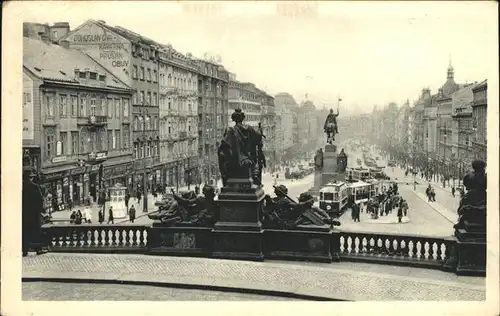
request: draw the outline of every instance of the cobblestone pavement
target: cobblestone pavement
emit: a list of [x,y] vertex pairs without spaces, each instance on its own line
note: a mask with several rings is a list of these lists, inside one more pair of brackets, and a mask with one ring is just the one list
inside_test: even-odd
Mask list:
[[22,282],[22,300],[49,301],[53,300],[68,301],[96,300],[109,301],[183,301],[216,301],[220,300],[229,301],[271,301],[289,301],[295,299],[281,297],[250,294],[222,292],[205,290],[173,288],[166,287],[122,284],[101,284],[49,282]]
[[[451,273],[413,268],[350,263],[346,262],[327,264],[295,264],[276,262],[255,262],[193,258],[164,257],[140,255],[84,254],[60,254],[51,253],[39,256],[23,257],[23,278],[49,278],[56,282],[58,278],[83,279],[104,279],[118,281],[132,281],[186,284],[271,291],[317,296],[340,300],[438,300],[442,301],[457,300],[485,300],[485,278],[459,277]],[[77,292],[78,286],[74,285]]]

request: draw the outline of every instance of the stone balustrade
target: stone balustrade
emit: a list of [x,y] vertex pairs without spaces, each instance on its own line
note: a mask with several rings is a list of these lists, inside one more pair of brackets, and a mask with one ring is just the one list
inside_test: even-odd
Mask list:
[[[346,261],[369,262],[380,264],[400,265],[440,269],[444,261],[449,257],[451,249],[455,242],[454,238],[439,238],[416,235],[386,234],[358,232],[334,231],[327,233],[321,233],[322,237],[312,235],[303,237],[303,232],[268,230],[264,230],[264,242],[266,250],[265,258],[282,257],[286,259],[294,259],[294,249],[289,249],[286,256],[275,256],[283,252],[282,243],[274,250],[277,236],[304,239],[302,244],[306,245],[319,238],[329,238],[327,253],[316,253],[319,249],[300,249],[300,255],[295,258],[299,260],[325,261],[325,257],[336,261],[341,260]],[[154,228],[148,225],[93,225],[45,225],[44,229],[49,251],[58,252],[148,253],[165,254],[178,254],[180,248],[187,248],[186,243],[176,245],[174,241],[180,237],[186,236],[192,239],[193,251],[183,249],[187,256],[191,252],[195,252],[197,256],[211,257],[211,228],[176,227]],[[159,236],[165,236],[171,242],[159,241]]]

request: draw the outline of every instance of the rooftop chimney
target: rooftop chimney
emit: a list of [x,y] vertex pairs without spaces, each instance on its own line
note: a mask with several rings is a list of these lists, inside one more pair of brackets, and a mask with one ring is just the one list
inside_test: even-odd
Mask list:
[[79,80],[79,73],[80,73],[79,69],[76,69],[74,70],[75,80]]
[[63,40],[59,42],[60,46],[65,47],[63,48],[69,49],[69,45],[70,45],[69,41],[65,40]]
[[39,32],[38,35],[39,35],[41,40],[46,43],[49,43],[50,42],[50,38],[49,37],[46,33],[47,32]]

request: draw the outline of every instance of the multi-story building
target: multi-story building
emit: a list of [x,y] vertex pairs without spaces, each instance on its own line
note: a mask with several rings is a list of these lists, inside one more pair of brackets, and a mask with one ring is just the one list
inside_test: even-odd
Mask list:
[[26,37],[39,40],[50,41],[57,44],[57,41],[68,34],[70,30],[70,26],[68,22],[58,22],[51,26],[47,24],[24,22],[23,25],[23,37]]
[[24,37],[23,46],[23,147],[31,151],[35,167],[40,170],[45,184],[60,206],[65,206],[70,200],[74,204],[82,203],[89,195],[96,199],[100,189],[98,173],[102,165],[103,177],[109,186],[119,182],[124,185],[130,183],[133,173],[133,153],[131,127],[132,115],[131,105],[132,89],[120,79],[87,55],[75,49],[69,49],[68,42],[63,42],[61,46],[48,42],[48,36],[43,36],[44,41]]
[[316,115],[316,108],[313,102],[309,100],[302,103],[298,111],[297,118],[297,122],[299,134],[299,143],[305,152],[312,151],[316,147],[318,135],[317,134],[317,129],[318,119]]
[[195,59],[189,54],[185,55],[178,52],[169,45],[159,48],[158,56],[159,68],[159,114],[160,162],[163,167],[161,176],[167,186],[175,187],[199,183],[198,168],[198,93],[199,67]]
[[[288,153],[294,145],[294,136],[296,136],[296,130],[294,130],[294,116],[296,120],[296,109],[297,105],[293,97],[287,93],[278,93],[274,99],[277,116],[276,150],[277,154],[276,160],[282,162],[286,161]],[[296,121],[295,122],[295,128],[296,126]]]
[[473,127],[475,130],[475,137],[472,143],[474,154],[474,159],[481,159],[487,162],[487,80],[485,80],[480,83],[472,90],[473,92],[472,114],[473,120]]
[[452,147],[450,160],[451,162],[451,168],[450,172],[454,179],[456,178],[461,179],[464,172],[464,167],[469,166],[473,158],[472,149],[472,140],[473,136],[472,121],[472,107],[471,107],[473,96],[472,88],[473,89],[475,85],[469,85],[452,94],[452,107],[453,111],[452,120],[452,126],[451,141]]
[[274,97],[270,95],[263,91],[261,91],[261,123],[263,134],[265,135],[264,144],[263,150],[266,158],[267,163],[267,167],[273,169],[277,161],[276,159],[277,145],[277,136],[276,117],[277,117],[275,109]]
[[426,169],[428,164],[428,150],[427,145],[426,122],[424,121],[424,117],[425,109],[430,106],[431,98],[431,94],[429,88],[424,88],[418,98],[414,103],[413,112],[413,124],[411,130],[413,137],[413,142],[412,151],[415,157],[415,166],[420,168],[422,170]]
[[229,125],[234,125],[231,120],[231,116],[235,109],[241,109],[245,114],[245,123],[257,129],[258,125],[261,121],[261,104],[262,100],[261,96],[261,91],[257,89],[253,83],[243,83],[235,80],[229,81],[228,98],[229,105],[227,115]]
[[161,175],[162,167],[159,156],[159,116],[158,100],[159,90],[158,75],[159,65],[158,58],[160,45],[152,40],[118,26],[114,27],[107,24],[103,21],[88,20],[60,40],[69,41],[70,47],[83,51],[109,70],[117,77],[134,90],[132,101],[132,117],[133,141],[135,160],[134,165],[135,175],[130,186],[134,189],[144,186],[143,174],[147,176],[147,186],[152,187],[162,182]]
[[220,142],[228,125],[227,115],[229,106],[228,101],[228,91],[229,73],[223,66],[204,60],[196,60],[199,69],[198,80],[198,134],[199,138],[198,147],[198,151],[200,162],[200,171],[201,181],[207,183],[216,182],[219,178],[217,149]]

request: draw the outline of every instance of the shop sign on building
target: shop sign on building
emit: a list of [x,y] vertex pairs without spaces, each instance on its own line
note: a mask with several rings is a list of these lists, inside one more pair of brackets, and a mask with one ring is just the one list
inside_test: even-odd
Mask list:
[[67,158],[66,156],[57,156],[52,158],[52,163],[57,163],[64,162],[68,159]]

